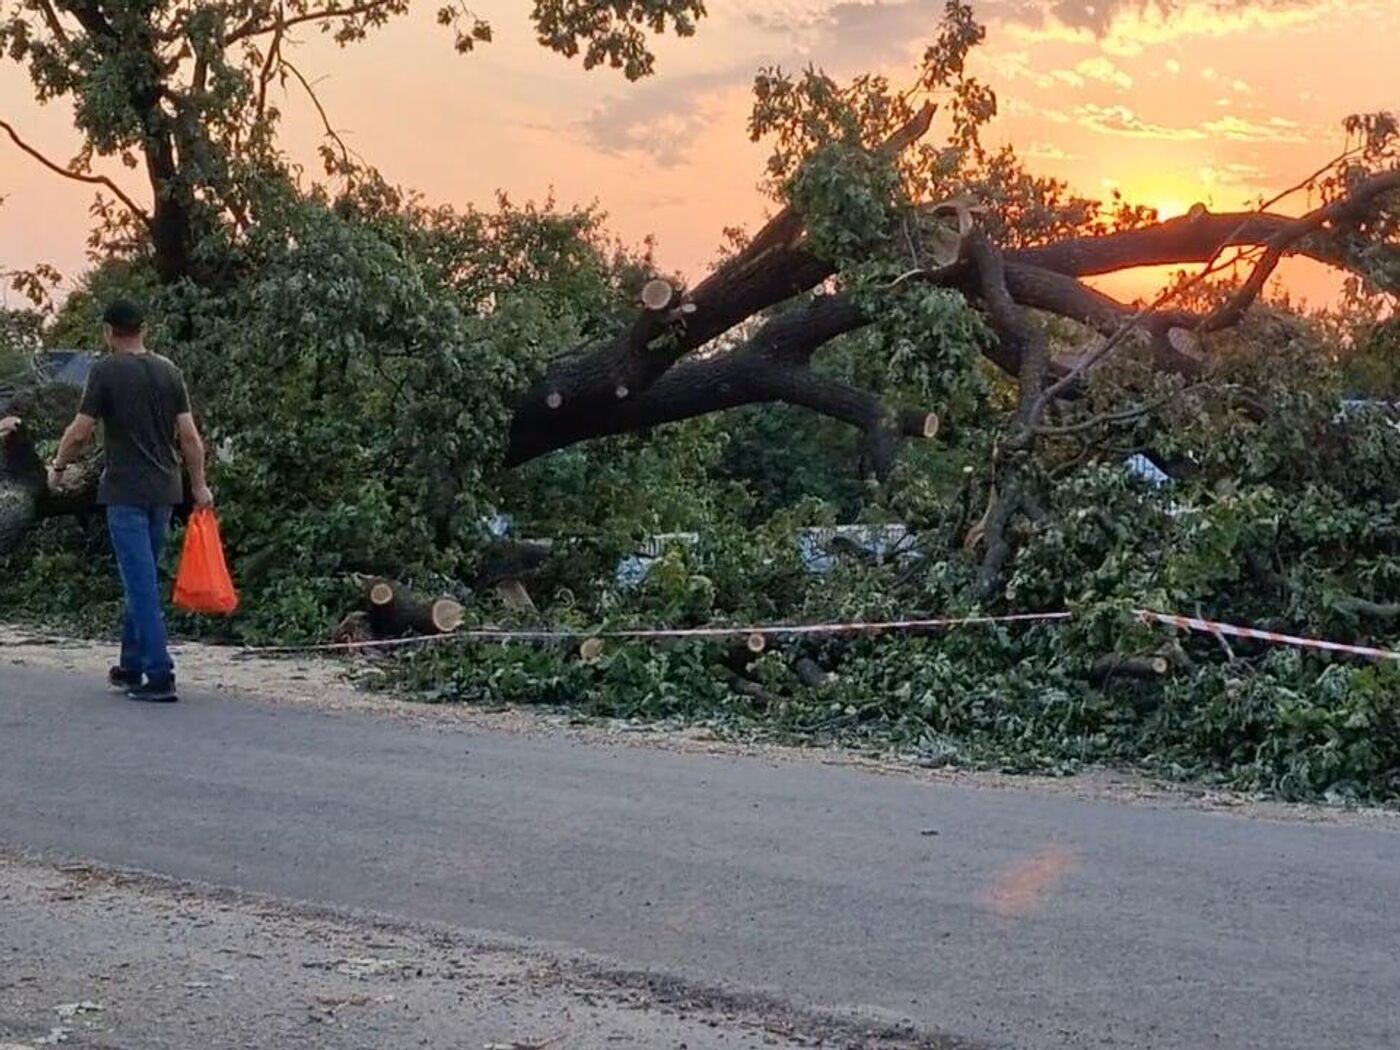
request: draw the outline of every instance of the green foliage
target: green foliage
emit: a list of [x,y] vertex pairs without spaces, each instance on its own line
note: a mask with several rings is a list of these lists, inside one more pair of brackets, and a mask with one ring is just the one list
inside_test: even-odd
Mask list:
[[697,21],[706,15],[703,0],[537,0],[532,15],[541,44],[570,58],[583,50],[585,70],[604,64],[623,71],[628,80],[635,80],[650,74],[654,68],[654,58],[647,45],[646,30],[658,35],[670,30],[680,37],[694,36]]
[[[85,274],[43,328],[43,344],[49,348],[101,351],[101,317],[107,303],[117,298],[126,298],[138,302],[148,302],[157,294],[158,284],[148,263],[112,256]],[[153,337],[162,342],[163,333],[158,326],[153,326]]]
[[1342,330],[1336,334],[1343,341],[1340,365],[1342,386],[1349,393],[1366,395],[1373,398],[1391,401],[1400,400],[1400,316],[1381,317],[1370,313],[1342,319]]
[[598,235],[597,216],[503,207],[493,216],[418,211],[410,205],[366,207],[363,200],[348,200],[331,209],[314,200],[288,203],[277,224],[264,223],[241,248],[253,277],[223,295],[185,287],[168,297],[165,325],[198,333],[178,347],[178,357],[199,400],[209,439],[223,455],[216,477],[237,569],[259,600],[250,603],[250,631],[319,633],[336,605],[345,606],[345,573],[393,571],[406,577],[466,573],[486,536],[481,523],[489,515],[511,402],[547,361],[616,311],[619,286],[629,271]]
[[[861,75],[845,86],[811,66],[798,77],[774,66],[756,77],[748,132],[754,141],[771,141],[766,190],[801,213],[813,251],[835,262],[853,287],[886,282],[893,273],[923,265],[920,230],[928,224],[914,204],[945,200],[984,157],[979,132],[996,113],[995,94],[966,72],[967,55],[985,36],[965,0],[948,0],[934,43],[925,51],[915,84],[906,90],[895,89],[884,75]],[[899,141],[941,104],[948,134],[942,146]]]
[[58,623],[70,629],[94,636],[109,636],[116,630],[121,610],[121,589],[102,520],[95,516],[87,521],[62,518],[30,532],[16,549],[0,556],[0,604],[6,620]]
[[894,403],[937,405],[950,419],[974,415],[987,396],[988,388],[981,369],[982,351],[993,341],[982,318],[960,293],[912,282],[897,289],[867,286],[856,293],[869,313],[879,321],[855,339],[861,341],[851,356],[856,382],[880,391]]
[[42,328],[42,316],[36,312],[25,310],[0,310],[0,383],[18,376],[27,369],[34,353],[40,347],[40,335]]
[[[195,410],[216,463],[213,470],[232,567],[245,595],[242,609],[229,626],[232,636],[254,641],[318,638],[355,601],[351,572],[390,573],[409,579],[467,578],[487,535],[482,523],[499,501],[499,462],[513,399],[557,353],[615,325],[648,266],[604,237],[598,213],[500,202],[492,212],[429,209],[372,178],[337,199],[268,194],[260,223],[223,250],[246,279],[215,289],[186,284],[161,289],[147,264],[112,260],[92,272],[43,331],[43,341],[90,348],[100,330],[100,309],[113,295],[131,295],[152,304],[150,343],[180,364],[193,393]],[[34,586],[20,580],[14,600],[47,611],[45,567],[36,561]],[[66,420],[34,417],[47,452]]]
[[732,413],[728,422],[728,439],[713,469],[716,476],[732,482],[743,482],[753,501],[752,516],[761,520],[810,499],[829,507],[839,520],[850,520],[860,512],[866,492],[855,468],[860,457],[859,436],[851,428],[805,410],[775,405],[749,407]]

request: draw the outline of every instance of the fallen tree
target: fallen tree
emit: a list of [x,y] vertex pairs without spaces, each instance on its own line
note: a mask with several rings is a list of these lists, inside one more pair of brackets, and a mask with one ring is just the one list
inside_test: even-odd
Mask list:
[[[1400,189],[1400,171],[1384,170],[1348,182],[1335,198],[1297,218],[1265,212],[1213,214],[1198,206],[1187,216],[1130,229],[1023,247],[998,246],[975,225],[960,231],[957,251],[946,263],[905,271],[896,281],[956,290],[986,317],[995,338],[983,348],[984,357],[1018,384],[1023,407],[1019,442],[1032,441],[1042,431],[1045,412],[1058,399],[1073,397],[1088,369],[1139,335],[1149,346],[1152,365],[1162,372],[1198,378],[1209,368],[1208,338],[1237,324],[1283,258],[1295,253],[1349,269],[1383,293],[1400,291],[1390,213]],[[884,478],[905,441],[930,439],[939,431],[937,408],[888,406],[878,394],[814,370],[814,357],[834,340],[867,327],[877,320],[858,296],[837,289],[808,294],[835,275],[835,264],[811,253],[803,220],[790,207],[771,220],[744,248],[689,293],[668,283],[625,331],[597,346],[585,346],[564,355],[513,405],[502,459],[511,468],[582,441],[641,431],[745,405],[784,402],[848,423],[866,436],[866,469]],[[1084,279],[1143,266],[1209,264],[1231,249],[1251,253],[1248,276],[1228,299],[1203,315],[1167,307],[1147,309],[1115,300],[1084,283]],[[63,494],[11,512],[10,543],[22,533],[19,520],[90,509],[96,479],[90,472]],[[1073,321],[1099,336],[1078,359],[1052,358],[1039,329],[1046,315]],[[883,153],[906,148],[926,133],[934,112],[928,106],[880,147]],[[12,457],[33,488],[31,428],[14,432]],[[946,232],[939,205],[920,207],[930,242]],[[725,334],[748,323],[754,332],[728,346],[718,344]],[[42,398],[32,395],[8,407],[16,416]],[[1380,240],[1367,246],[1368,227],[1379,227]]]
[[51,490],[47,483],[47,472],[36,448],[36,430],[52,434],[62,413],[76,410],[76,391],[57,388],[21,392],[0,407],[0,553],[13,549],[36,522],[55,517],[89,514],[96,509],[97,484],[100,477],[100,457],[90,455],[74,465],[61,490]]

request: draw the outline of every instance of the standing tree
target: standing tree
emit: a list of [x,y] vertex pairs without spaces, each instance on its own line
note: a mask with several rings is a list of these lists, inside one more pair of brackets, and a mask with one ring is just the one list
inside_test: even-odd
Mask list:
[[[74,161],[64,164],[41,155],[8,120],[0,124],[14,145],[60,176],[97,186],[104,242],[149,246],[162,281],[210,280],[219,270],[206,239],[244,229],[257,220],[258,180],[286,170],[273,142],[279,116],[271,86],[300,85],[324,117],[310,80],[289,58],[297,34],[319,31],[348,46],[411,9],[411,1],[215,0],[8,0],[0,12],[0,54],[26,67],[39,101],[70,100],[83,144]],[[635,80],[654,69],[647,33],[691,35],[706,11],[701,0],[534,0],[530,15],[542,45],[569,57],[583,52],[585,68],[608,64]],[[440,8],[437,20],[454,33],[456,49],[464,53],[491,39],[491,25],[457,3]],[[92,168],[95,160],[111,156],[131,168],[143,167],[151,190],[144,204]],[[328,171],[348,171],[354,164],[327,121],[324,155]]]

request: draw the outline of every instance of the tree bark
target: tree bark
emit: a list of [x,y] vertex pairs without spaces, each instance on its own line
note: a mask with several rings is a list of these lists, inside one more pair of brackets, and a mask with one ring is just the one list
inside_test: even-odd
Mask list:
[[[1074,277],[1102,275],[1143,266],[1200,264],[1212,260],[1222,249],[1263,245],[1295,225],[1297,217],[1265,212],[1210,213],[1204,210],[1172,219],[1139,229],[1067,239],[1046,245],[1007,252],[1007,261]],[[1301,239],[1294,250],[1317,261],[1347,269],[1356,268],[1355,252],[1339,238],[1317,234]],[[1368,202],[1400,185],[1400,173],[1384,173],[1349,194],[1350,201]]]
[[1089,680],[1096,684],[1103,684],[1116,677],[1139,679],[1159,679],[1166,676],[1171,669],[1171,663],[1165,656],[1133,657],[1111,654],[1100,658],[1091,665],[1089,672]]
[[14,549],[31,527],[44,518],[68,514],[79,514],[96,510],[96,493],[100,470],[98,463],[91,459],[75,464],[66,475],[68,483],[59,493],[48,490],[46,469],[35,449],[28,424],[15,415],[0,419],[0,556]]
[[568,443],[636,431],[749,404],[782,402],[816,411],[857,427],[868,435],[866,460],[872,474],[882,477],[887,473],[899,445],[906,438],[929,438],[937,434],[938,416],[927,409],[890,410],[876,395],[814,372],[809,363],[814,352],[837,336],[869,323],[863,311],[845,296],[821,295],[773,317],[749,340],[732,349],[686,359],[666,372],[639,395],[610,404],[607,411],[572,421]]
[[397,637],[410,633],[425,635],[450,633],[460,627],[463,617],[463,606],[454,599],[442,596],[429,597],[416,594],[398,582],[383,578],[370,578],[363,583],[369,621],[375,636],[383,638]]
[[8,479],[0,478],[0,557],[15,549],[38,518],[36,493],[32,490]]
[[162,99],[173,97],[153,25],[149,20],[129,17],[113,22],[97,0],[55,0],[57,6],[76,17],[96,51],[122,53],[131,68],[121,82],[141,130],[141,147],[152,192],[152,210],[148,225],[157,273],[163,284],[174,284],[192,275],[192,253],[196,237],[192,189],[179,165],[193,152],[188,141],[177,151],[175,119],[162,108]]

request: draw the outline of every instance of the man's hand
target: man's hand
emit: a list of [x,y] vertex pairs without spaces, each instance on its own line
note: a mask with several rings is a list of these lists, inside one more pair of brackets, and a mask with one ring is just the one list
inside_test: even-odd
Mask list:
[[62,492],[66,486],[67,469],[61,470],[51,464],[48,468],[47,473],[47,483],[49,491],[56,494]]
[[213,493],[207,483],[193,486],[192,491],[192,495],[195,505],[200,508],[211,508],[214,503]]

